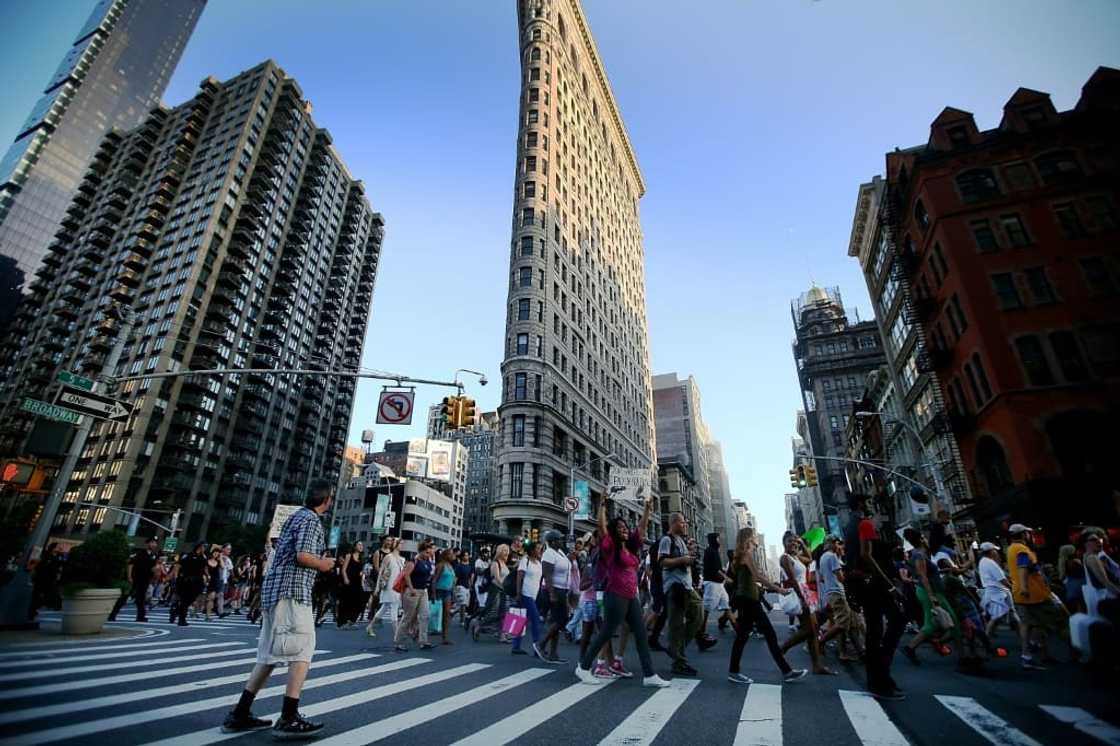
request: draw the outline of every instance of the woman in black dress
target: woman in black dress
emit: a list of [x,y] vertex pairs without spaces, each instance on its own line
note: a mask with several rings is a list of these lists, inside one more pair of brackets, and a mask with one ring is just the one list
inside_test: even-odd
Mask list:
[[342,584],[339,588],[339,611],[337,620],[339,628],[352,628],[357,621],[365,605],[366,596],[362,587],[361,575],[364,562],[364,545],[360,541],[355,543],[351,549],[343,558],[340,579]]

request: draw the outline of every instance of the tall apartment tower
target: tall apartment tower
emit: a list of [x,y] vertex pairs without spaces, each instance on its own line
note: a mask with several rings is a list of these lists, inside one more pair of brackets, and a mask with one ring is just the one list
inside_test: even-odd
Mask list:
[[4,334],[22,292],[30,283],[103,136],[112,128],[130,129],[137,126],[159,102],[207,0],[99,0],[0,163],[0,335]]
[[429,407],[427,433],[428,439],[440,439],[458,442],[466,448],[469,455],[467,463],[463,526],[465,535],[485,534],[491,531],[491,506],[494,490],[496,447],[499,437],[499,420],[496,412],[483,412],[478,416],[476,424],[471,427],[449,430],[440,411],[441,407],[437,404]]
[[588,480],[593,498],[606,492],[609,469],[619,467],[649,470],[651,490],[656,490],[654,435],[644,284],[644,259],[638,204],[646,188],[579,0],[522,0],[518,2],[519,42],[522,70],[503,381],[497,499],[493,508],[494,530],[509,534],[568,525],[562,499],[571,493],[571,475]]
[[[59,370],[121,378],[195,370],[263,368],[355,368],[359,365],[382,241],[382,221],[332,145],[329,133],[315,126],[299,86],[270,60],[223,82],[204,80],[197,95],[179,107],[154,109],[139,128],[107,134],[78,189],[0,356],[0,452],[22,452],[31,421],[15,407],[23,396],[52,400],[55,375]],[[75,507],[83,501],[141,510],[159,500],[159,510],[184,509],[185,540],[195,540],[219,524],[265,522],[278,502],[300,502],[311,478],[339,476],[356,386],[353,378],[252,373],[126,379],[113,393],[134,407],[127,422],[96,422],[65,494],[54,533],[76,537],[112,520],[104,510]],[[106,359],[125,323],[131,317],[133,332],[123,343],[119,363],[110,371]]]
[[[876,321],[849,321],[838,289],[813,286],[791,305],[795,336],[793,351],[802,394],[807,427],[802,436],[807,442],[812,456],[842,459],[847,457],[845,429],[852,414],[854,401],[861,399],[867,374],[884,364],[885,358]],[[842,461],[822,460],[816,462],[824,514],[829,523],[825,529],[847,526],[849,494]]]

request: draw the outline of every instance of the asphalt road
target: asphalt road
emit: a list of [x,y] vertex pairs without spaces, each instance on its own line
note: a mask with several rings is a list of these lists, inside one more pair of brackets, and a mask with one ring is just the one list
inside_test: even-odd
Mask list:
[[[570,661],[559,667],[510,654],[509,646],[487,639],[475,644],[456,626],[452,644],[429,651],[393,652],[387,631],[372,640],[361,630],[338,630],[328,624],[319,630],[317,656],[300,704],[304,714],[328,724],[319,740],[330,744],[363,744],[388,740],[411,745],[533,743],[557,746],[592,744],[807,744],[893,746],[897,744],[1031,746],[1035,744],[1120,744],[1115,685],[1077,666],[1063,665],[1042,673],[1018,669],[1014,657],[993,662],[985,677],[957,675],[952,659],[936,659],[927,651],[920,668],[899,657],[893,674],[908,695],[906,701],[880,703],[863,694],[863,670],[830,662],[841,674],[783,685],[761,639],[749,642],[742,671],[756,681],[751,687],[729,683],[725,677],[732,635],[724,634],[713,651],[691,654],[701,677],[676,680],[668,690],[643,689],[637,678],[595,687],[579,684],[572,673],[577,647],[564,643],[560,653]],[[120,622],[115,626],[136,630],[143,637],[10,646],[0,649],[0,744],[204,744],[233,739],[217,731],[223,716],[238,696],[255,654],[256,628],[237,616],[182,628],[164,624],[166,611],[152,612],[155,625]],[[279,709],[284,674],[278,672],[253,709],[258,715],[272,717]],[[669,659],[654,652],[655,668],[668,678]],[[266,732],[235,737],[247,743],[272,741]],[[804,650],[789,655],[794,667],[808,666]],[[636,653],[627,652],[628,667],[638,670]],[[788,631],[776,621],[780,638]]]

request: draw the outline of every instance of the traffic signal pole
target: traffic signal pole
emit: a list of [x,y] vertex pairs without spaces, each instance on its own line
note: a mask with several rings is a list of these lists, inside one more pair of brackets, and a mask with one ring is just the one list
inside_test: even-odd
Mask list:
[[[0,628],[38,628],[38,622],[28,621],[27,615],[30,604],[32,585],[28,566],[32,560],[38,559],[47,540],[76,465],[85,447],[94,418],[86,414],[82,419],[73,439],[68,453],[56,477],[50,493],[44,503],[43,509],[25,546],[19,567],[14,578],[0,590]],[[121,318],[121,329],[92,388],[92,393],[99,393],[107,381],[112,381],[111,374],[118,364],[126,341],[131,338],[135,319],[130,309],[115,307]]]

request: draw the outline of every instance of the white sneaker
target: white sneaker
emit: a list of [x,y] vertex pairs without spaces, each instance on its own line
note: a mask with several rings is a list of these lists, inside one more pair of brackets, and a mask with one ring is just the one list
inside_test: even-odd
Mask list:
[[577,663],[575,670],[575,675],[582,683],[592,685],[601,685],[603,680],[595,677],[590,670],[583,669],[581,665]]
[[670,682],[661,678],[659,675],[656,674],[643,678],[642,685],[643,687],[662,688],[670,687]]

